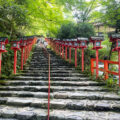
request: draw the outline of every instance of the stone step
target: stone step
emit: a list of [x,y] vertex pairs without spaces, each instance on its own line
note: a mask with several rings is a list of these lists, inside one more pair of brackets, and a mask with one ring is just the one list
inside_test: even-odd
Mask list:
[[[57,60],[59,59],[55,60],[51,60],[51,65],[57,65],[60,64],[58,65],[66,64],[64,65],[68,66],[72,65],[62,60]],[[42,61],[41,62],[41,57],[40,60],[36,60],[38,59],[34,60],[33,59],[30,61],[30,65],[36,65],[37,63],[42,64],[47,64],[48,63],[48,59],[46,59]]]
[[0,118],[0,120],[17,120],[19,119],[9,118]]
[[[104,91],[105,92],[109,92],[109,90],[101,87],[96,86],[98,87],[94,86],[80,87],[76,87],[62,86],[51,86],[51,92],[62,91],[89,91],[90,93],[90,91],[94,92],[99,91],[100,92]],[[14,86],[0,86],[0,90],[5,91],[24,91],[39,92],[48,92],[48,86],[16,86],[18,87]]]
[[7,119],[10,120],[12,119],[8,119],[12,117],[12,118],[16,118],[12,120],[45,120],[47,119],[47,110],[43,109],[37,109],[30,107],[21,107],[17,108],[19,107],[8,106],[2,105],[4,106],[1,106],[0,112],[0,116],[3,118],[9,118]]
[[[51,81],[71,81],[75,82],[80,81],[78,82],[82,81],[87,82],[88,81],[89,82],[94,82],[92,80],[90,81],[90,78],[88,77],[71,77],[67,76],[61,77],[54,77],[51,75],[50,79],[51,77]],[[43,80],[47,80],[48,82],[48,76],[47,78],[48,75],[45,76],[47,77],[43,77],[46,75],[41,75],[40,77],[36,76],[18,76],[13,79],[16,80],[39,80],[39,81]]]
[[[50,102],[50,108],[53,109],[61,109],[78,110],[95,111],[106,111],[111,112],[109,111],[115,112],[119,112],[120,110],[120,101],[106,100],[74,100],[66,99],[68,100],[62,99],[51,99]],[[4,104],[10,106],[24,107],[28,106],[32,107],[37,108],[47,109],[48,105],[48,99],[44,99],[32,98],[24,98],[20,97],[22,98],[12,97],[8,97],[6,98],[5,99],[5,100],[0,100],[0,103],[4,105]],[[4,101],[6,100],[6,103],[3,103],[3,101]]]
[[[51,73],[51,76],[56,77],[64,77],[62,78],[67,77],[86,77],[82,74],[80,74],[68,73],[64,74],[66,73]],[[22,73],[17,75],[21,76],[19,75],[24,76],[33,76],[35,77],[40,76],[44,76],[42,75],[47,76],[48,76],[48,72],[44,72],[46,73]],[[89,77],[89,79],[90,79],[90,78]]]
[[[103,87],[106,84],[97,82],[91,81],[89,77],[85,76],[84,74],[78,73],[74,67],[59,57],[55,55],[55,53],[50,50],[49,51],[51,54],[51,91],[50,98],[51,96],[50,104],[51,102],[50,109],[50,120],[119,120],[120,116],[120,97],[114,93],[110,93],[107,89]],[[1,84],[0,89],[0,118],[6,119],[25,120],[47,120],[48,95],[48,59],[45,55],[43,51],[40,47],[36,47],[33,53],[32,59],[29,65],[28,64],[23,72],[25,74],[20,74],[16,76],[13,80],[8,80],[0,81]]]
[[[72,81],[60,81],[62,82],[56,81],[52,81],[51,79],[51,86],[61,86],[59,85],[64,86],[101,86],[106,85],[104,83],[100,83],[92,81],[79,81],[81,82],[75,81],[76,82]],[[10,86],[14,85],[12,86],[26,85],[35,86],[33,85],[39,86],[40,85],[44,86],[48,85],[48,81],[44,81],[40,80],[40,81],[35,80],[37,81],[34,81],[30,80],[32,81],[26,80],[20,80],[14,81],[16,80],[13,81],[12,79],[11,81],[7,81],[0,84],[2,85],[6,85],[7,86],[12,85]]]
[[[50,120],[119,120],[120,116],[120,114],[116,112],[104,112],[106,111],[100,112],[90,111],[86,111],[82,110],[84,111],[67,110],[51,110],[50,113]],[[30,107],[14,107],[8,106],[10,107],[4,106],[2,106],[1,112],[0,116],[3,116],[4,118],[8,117],[9,119],[11,115],[16,120],[18,119],[19,120],[47,120],[47,110],[43,109],[39,109],[38,107],[38,109]]]
[[[78,100],[82,100],[86,99],[91,100],[120,100],[120,97],[118,95],[106,92],[101,92],[97,91],[99,92],[85,91],[67,91],[69,92],[65,91],[59,91],[55,92],[51,92],[51,98],[60,99],[65,99]],[[35,91],[37,92],[23,91],[12,91],[8,90],[10,91],[0,91],[0,96],[3,97],[14,97],[12,96],[19,97],[26,97],[24,98],[28,97],[41,98],[46,98],[48,97],[48,93],[46,92],[41,92],[37,91],[39,92]]]
[[57,92],[54,92],[54,98],[57,99],[78,99],[78,100],[82,99],[86,99],[99,100],[104,100],[102,99],[107,100],[114,100],[112,99],[116,100],[120,100],[120,97],[114,93],[110,92],[112,93],[108,92],[99,92],[85,91],[70,91],[72,92],[68,91],[69,92],[65,91],[61,91]]
[[[3,97],[27,97],[27,98],[31,97],[35,98],[33,97],[38,98],[48,98],[48,93],[46,92],[35,92],[21,91],[0,91],[0,96]],[[53,98],[53,94],[51,92],[51,98]]]
[[[55,66],[57,67],[51,67],[51,69],[56,70],[75,70],[75,68],[69,67],[71,68],[64,66],[60,66],[62,67]],[[42,66],[42,69],[40,66],[39,68],[33,67],[28,69],[33,70],[42,70],[44,67],[44,69],[47,68],[45,69],[49,68],[47,67]]]
[[[43,69],[39,70],[24,70],[23,73],[48,73],[48,69],[45,70]],[[50,74],[55,73],[76,73],[76,71],[72,70],[66,70],[68,71],[64,70],[58,69],[60,70],[53,70],[49,71],[52,73]]]

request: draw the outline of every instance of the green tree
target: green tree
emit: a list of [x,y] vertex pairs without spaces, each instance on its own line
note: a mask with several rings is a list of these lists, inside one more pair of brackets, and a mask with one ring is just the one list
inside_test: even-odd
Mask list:
[[111,26],[115,28],[115,32],[118,33],[116,32],[120,32],[120,1],[118,0],[101,0],[100,3],[102,6],[101,14],[102,12],[101,16],[101,20],[107,25]]
[[73,38],[82,37],[88,37],[88,38],[93,35],[94,35],[94,29],[92,25],[88,23],[76,23],[78,24],[72,23],[71,22],[67,24],[63,24],[60,29],[58,33],[57,37],[61,39]]

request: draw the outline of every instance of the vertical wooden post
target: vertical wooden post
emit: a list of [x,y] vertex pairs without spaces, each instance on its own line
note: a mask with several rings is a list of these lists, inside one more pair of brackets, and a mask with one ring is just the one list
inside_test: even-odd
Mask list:
[[98,49],[96,49],[96,80],[98,77],[99,72],[98,67],[99,62],[98,53]]
[[69,63],[71,63],[71,47],[69,47]]
[[62,58],[64,58],[64,46],[62,46]]
[[58,56],[60,51],[59,48],[59,43],[58,45]]
[[26,47],[25,45],[24,52],[24,65],[26,62]]
[[61,44],[60,46],[60,57],[61,55]]
[[2,57],[2,53],[0,51],[0,78],[1,76],[1,67]]
[[77,67],[77,48],[75,48],[75,67]]
[[104,72],[105,74],[104,79],[107,80],[108,78],[108,64],[107,60],[104,60]]
[[84,70],[84,48],[82,48],[82,73]]
[[120,48],[118,51],[118,56],[119,68],[119,88],[120,86]]
[[94,60],[95,59],[91,58],[91,75],[94,75]]
[[67,60],[67,47],[65,47],[65,60]]
[[21,51],[21,70],[23,70],[23,52],[24,48],[22,46]]
[[17,50],[14,50],[14,74],[16,74],[16,70],[17,60]]

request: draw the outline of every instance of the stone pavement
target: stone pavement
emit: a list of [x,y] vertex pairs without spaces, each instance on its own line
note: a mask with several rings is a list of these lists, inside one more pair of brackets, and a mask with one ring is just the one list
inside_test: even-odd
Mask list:
[[[59,58],[53,52],[49,50],[49,52],[51,55],[51,91],[50,120],[120,120],[120,97],[114,93],[109,92],[107,89],[103,88],[104,83],[100,83],[93,81],[88,77],[83,74],[79,73],[71,66],[63,60]],[[11,79],[0,82],[0,120],[47,120],[47,114],[48,80],[48,62],[46,57],[45,57],[41,47],[37,45],[34,51],[32,59],[30,65],[25,69],[23,73],[11,80]]]

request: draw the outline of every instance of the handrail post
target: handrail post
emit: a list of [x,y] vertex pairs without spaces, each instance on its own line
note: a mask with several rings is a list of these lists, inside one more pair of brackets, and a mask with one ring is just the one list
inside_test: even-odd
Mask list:
[[62,46],[62,58],[64,58],[64,46]]
[[77,67],[77,48],[75,48],[75,67]]
[[119,70],[119,88],[120,86],[120,48],[118,51],[118,63],[119,61],[118,66],[119,64],[118,68],[119,66],[118,72]]
[[21,48],[21,70],[23,70],[23,54],[24,48]]
[[48,62],[49,68],[48,81],[48,120],[49,120],[50,112],[50,54],[48,54]]
[[16,70],[17,60],[17,50],[14,50],[14,74],[16,74]]
[[71,47],[69,47],[69,63],[71,63]]
[[94,60],[95,59],[91,58],[91,74],[93,77],[94,73]]
[[61,44],[60,46],[60,57],[61,55]]
[[60,48],[58,43],[58,55],[59,55],[60,49],[59,48]]
[[104,77],[105,75],[104,79],[107,80],[108,78],[108,61],[106,60],[104,60],[104,73],[105,73]]
[[99,67],[98,69],[99,65],[99,61],[98,54],[98,49],[96,49],[96,80],[98,78],[99,72]]
[[65,47],[65,60],[67,60],[67,47]]
[[84,70],[84,48],[82,48],[82,61],[81,59],[82,65],[82,73]]
[[2,57],[2,53],[0,51],[0,78],[1,76],[1,65]]

